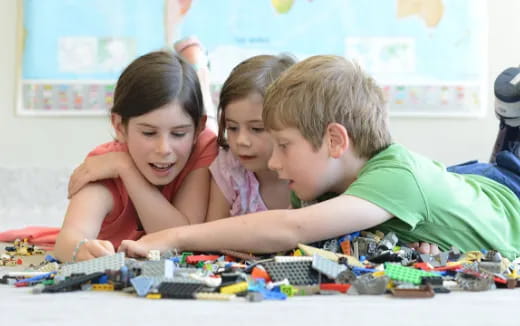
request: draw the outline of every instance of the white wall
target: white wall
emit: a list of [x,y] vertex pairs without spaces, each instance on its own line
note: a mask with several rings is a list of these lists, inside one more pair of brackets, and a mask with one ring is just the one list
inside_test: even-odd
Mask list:
[[[2,43],[0,50],[0,167],[29,167],[56,168],[73,166],[80,162],[88,151],[98,144],[111,139],[111,131],[107,118],[100,117],[40,118],[15,116],[15,89],[17,58],[17,6],[15,0],[0,0],[0,39]],[[504,68],[520,65],[520,24],[515,23],[520,11],[520,0],[494,0],[489,2],[489,31],[488,66],[489,70],[488,87],[489,98],[488,109],[484,118],[476,119],[432,118],[391,118],[391,126],[394,139],[421,153],[447,164],[451,164],[475,158],[484,161],[488,159],[497,131],[498,123],[492,112],[493,86],[494,79]]]

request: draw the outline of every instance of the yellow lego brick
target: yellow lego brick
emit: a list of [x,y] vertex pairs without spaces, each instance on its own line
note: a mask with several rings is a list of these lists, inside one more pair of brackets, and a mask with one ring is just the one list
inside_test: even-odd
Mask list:
[[380,277],[385,275],[384,269],[383,271],[380,271],[374,272],[371,274],[375,277]]
[[94,291],[114,291],[114,285],[112,284],[92,284],[92,285],[91,289]]
[[241,282],[232,285],[226,286],[220,288],[220,293],[229,294],[234,294],[242,292],[247,291],[248,287],[248,283],[246,282]]
[[161,299],[162,297],[160,293],[150,293],[146,295],[146,298],[149,299]]

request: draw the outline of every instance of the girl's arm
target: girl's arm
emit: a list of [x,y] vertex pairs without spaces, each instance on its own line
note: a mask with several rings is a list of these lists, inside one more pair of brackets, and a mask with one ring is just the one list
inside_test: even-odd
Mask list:
[[209,173],[207,168],[200,168],[191,172],[185,179],[182,185],[171,203],[162,195],[158,188],[147,181],[134,164],[128,153],[124,152],[113,152],[105,154],[88,157],[81,166],[76,169],[69,185],[69,193],[73,193],[87,183],[96,180],[120,177],[136,209],[145,232],[150,233],[168,228],[190,224],[195,224],[203,222],[206,214],[209,189]]
[[121,171],[121,178],[134,205],[146,233],[153,233],[164,229],[192,224],[196,224],[204,222],[207,208],[209,193],[209,172],[207,168],[200,168],[193,171],[188,174],[180,188],[175,195],[173,199],[173,204],[169,202],[156,187],[150,184],[135,167]]
[[113,205],[113,201],[111,193],[105,186],[98,184],[89,184],[81,189],[70,201],[61,230],[57,238],[54,252],[57,258],[63,262],[68,262],[72,260],[72,256],[75,248],[82,240],[86,239],[89,241],[84,243],[78,248],[76,256],[77,261],[89,259],[116,253],[113,246],[110,241],[96,240],[103,221],[106,216],[112,209]]
[[146,235],[138,241],[123,241],[119,249],[126,252],[130,255],[145,256],[150,249],[158,249],[163,251],[173,249],[203,251],[229,249],[247,252],[268,253],[294,249],[298,243],[309,243],[335,237],[376,226],[392,218],[390,213],[368,201],[350,195],[341,195],[335,198],[303,208],[287,210],[272,210],[218,220],[213,222],[164,230],[158,233]]
[[208,211],[206,217],[206,222],[214,221],[221,218],[228,217],[230,214],[231,205],[230,204],[225,197],[217,184],[213,178],[211,178],[210,191],[208,207]]

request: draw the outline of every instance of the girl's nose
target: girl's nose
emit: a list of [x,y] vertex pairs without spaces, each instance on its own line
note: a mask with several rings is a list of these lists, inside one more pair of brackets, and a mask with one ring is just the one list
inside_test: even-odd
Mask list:
[[251,145],[251,143],[248,135],[246,131],[239,131],[239,133],[237,139],[237,143],[238,145],[247,147]]
[[156,147],[156,151],[160,154],[165,155],[170,154],[172,151],[168,137],[160,137],[160,138]]

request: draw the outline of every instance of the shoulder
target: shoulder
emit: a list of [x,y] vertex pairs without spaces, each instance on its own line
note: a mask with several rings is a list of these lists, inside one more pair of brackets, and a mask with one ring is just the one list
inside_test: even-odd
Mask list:
[[216,140],[216,136],[214,132],[207,128],[206,127],[197,137],[197,142],[196,140],[194,151],[201,150],[210,150],[217,154],[218,148]]
[[100,155],[111,152],[127,152],[128,150],[126,144],[116,141],[112,141],[100,145],[93,149],[87,156],[91,156]]

